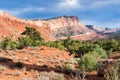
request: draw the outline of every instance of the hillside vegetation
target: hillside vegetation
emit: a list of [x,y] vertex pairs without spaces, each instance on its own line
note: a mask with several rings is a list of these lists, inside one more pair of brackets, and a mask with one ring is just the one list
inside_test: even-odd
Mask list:
[[[119,80],[120,75],[119,70],[120,67],[118,63],[114,63],[115,65],[117,64],[117,67],[112,65],[112,67],[108,66],[109,64],[109,62],[105,62],[105,64],[100,60],[105,59],[107,59],[113,52],[120,51],[120,38],[118,37],[110,39],[99,40],[89,41],[84,41],[72,40],[69,38],[65,39],[67,40],[62,40],[50,42],[45,42],[43,38],[41,36],[39,32],[34,28],[30,27],[26,27],[26,29],[16,41],[13,41],[11,38],[7,37],[3,39],[0,43],[0,48],[4,50],[13,50],[18,49],[18,50],[29,47],[29,46],[34,47],[46,46],[49,47],[57,48],[61,50],[70,52],[70,55],[74,55],[74,58],[78,58],[77,63],[78,68],[80,68],[80,74],[77,73],[76,70],[73,69],[66,66],[64,67],[65,66],[60,67],[62,66],[57,67],[62,71],[62,69],[65,69],[63,73],[68,74],[73,74],[69,76],[72,77],[70,78],[77,80],[85,80],[87,74],[86,73],[86,72],[93,71],[97,71],[99,72],[104,66],[104,70],[105,69],[109,68],[105,74],[103,70],[102,77],[104,74],[104,78],[107,80]],[[16,64],[20,67],[22,67],[22,63],[18,62],[20,63]],[[115,69],[116,71],[112,70]],[[77,77],[77,79],[74,78]],[[114,77],[109,77],[112,76]],[[75,76],[76,75],[78,76]],[[83,76],[80,76],[81,75]]]

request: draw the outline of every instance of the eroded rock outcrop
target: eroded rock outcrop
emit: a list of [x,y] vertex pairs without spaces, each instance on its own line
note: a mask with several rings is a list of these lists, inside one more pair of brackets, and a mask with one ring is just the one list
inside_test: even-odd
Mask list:
[[47,25],[50,30],[51,34],[53,34],[56,39],[66,39],[68,37],[79,35],[80,36],[81,35],[85,35],[89,33],[90,34],[95,33],[95,32],[87,28],[83,23],[79,21],[78,17],[74,16],[60,16],[60,17],[48,19],[40,20],[28,20],[25,22],[32,24],[34,24],[40,26]]
[[[23,32],[24,31],[26,26],[30,26],[35,28],[39,31],[40,31],[42,37],[47,41],[53,41],[57,39],[57,40],[62,39],[66,39],[67,37],[71,37],[72,39],[81,40],[82,37],[82,40],[94,39],[94,38],[99,35],[97,34],[96,33],[96,32],[86,27],[83,23],[79,21],[78,17],[74,16],[62,16],[55,18],[45,19],[29,20],[28,20],[17,18],[13,16],[12,16],[8,13],[1,11],[0,12],[0,28],[1,26],[0,33],[0,38],[5,38],[3,37],[9,36],[15,39],[20,36],[21,32]],[[92,38],[91,36],[92,34]],[[79,39],[78,37],[79,35]]]
[[17,17],[12,16],[9,14],[5,12],[0,12],[0,39],[4,39],[3,38],[8,36],[14,38],[12,39],[17,39],[25,29],[25,27],[29,26],[32,27],[36,28],[41,34],[42,37],[47,41],[52,41],[56,40],[54,36],[51,34],[50,33],[48,29],[45,28],[47,27],[42,26],[44,27],[40,27],[36,25],[28,23],[26,23],[26,21],[21,19],[15,18]]

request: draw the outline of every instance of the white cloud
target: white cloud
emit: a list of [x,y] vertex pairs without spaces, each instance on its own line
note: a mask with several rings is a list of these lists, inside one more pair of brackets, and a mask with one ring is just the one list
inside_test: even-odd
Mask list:
[[101,21],[97,22],[99,21],[86,20],[82,20],[80,21],[87,25],[94,25],[98,27],[103,27],[104,28],[108,27],[115,28],[119,28],[120,26],[120,20],[115,21],[111,22],[99,22]]
[[57,4],[56,6],[55,4],[55,8],[59,9],[57,10],[63,10],[61,11],[68,10],[68,11],[71,10],[69,11],[76,10],[80,10],[78,11],[85,10],[96,8],[102,8],[109,5],[114,4],[120,4],[120,0],[60,0]]
[[39,7],[35,9],[35,11],[40,12],[45,10],[45,8],[41,7]]
[[20,11],[25,12],[32,11],[34,9],[31,7],[24,7],[26,8],[16,9],[16,11]]
[[95,8],[107,6],[113,4],[120,4],[120,1],[118,0],[93,0],[92,4],[91,2],[90,4],[91,8]]
[[24,8],[20,8],[9,10],[4,9],[0,9],[1,10],[9,13],[15,16],[18,16],[25,13],[26,12],[30,12],[31,11],[36,12],[40,12],[45,10],[45,8],[41,7],[34,7],[36,8],[32,7],[26,7]]
[[12,14],[13,15],[18,16],[27,12],[31,12],[29,11],[35,12],[39,12],[43,11],[54,12],[56,11],[58,13],[59,12],[63,12],[61,13],[65,12],[64,13],[68,12],[66,13],[71,12],[72,14],[72,10],[74,12],[73,10],[79,11],[83,11],[84,10],[85,11],[89,9],[98,8],[106,6],[112,4],[120,4],[120,1],[116,0],[86,0],[88,1],[84,0],[62,0],[58,1],[55,5],[54,2],[52,7],[50,7],[48,5],[47,9],[48,7],[47,11],[44,7],[33,7],[29,6],[29,7],[20,8],[9,10],[2,9],[4,10],[2,11],[6,11]]
[[75,9],[80,7],[79,2],[78,0],[61,0],[57,5],[58,10],[59,9],[68,10]]

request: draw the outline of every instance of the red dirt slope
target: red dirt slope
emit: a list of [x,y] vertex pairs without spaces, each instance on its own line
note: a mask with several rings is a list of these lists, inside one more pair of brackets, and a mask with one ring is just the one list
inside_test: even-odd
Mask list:
[[52,41],[56,39],[54,38],[53,35],[50,34],[49,29],[49,28],[42,27],[38,27],[38,26],[26,23],[22,21],[16,20],[18,19],[13,19],[5,17],[0,16],[0,39],[2,39],[7,36],[14,38],[12,39],[17,39],[17,36],[18,38],[23,31],[24,31],[26,26],[34,27],[35,28],[40,32],[42,37],[47,41]]

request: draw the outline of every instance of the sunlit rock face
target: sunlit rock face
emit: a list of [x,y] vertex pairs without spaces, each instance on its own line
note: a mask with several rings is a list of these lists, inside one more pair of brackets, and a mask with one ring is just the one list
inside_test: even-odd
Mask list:
[[54,36],[50,33],[49,28],[47,28],[47,25],[45,25],[41,27],[38,26],[33,24],[28,23],[26,20],[18,18],[15,17],[6,12],[0,11],[0,40],[1,40],[6,37],[10,37],[15,40],[18,38],[25,29],[25,27],[33,27],[37,29],[41,34],[42,37],[47,41],[52,41],[56,40]]
[[78,35],[85,34],[85,35],[89,33],[89,34],[93,34],[91,33],[95,32],[89,29],[81,22],[79,20],[77,16],[61,16],[59,17],[47,19],[41,20],[43,19],[39,20],[28,20],[27,22],[31,24],[34,24],[40,26],[44,26],[45,25],[46,27],[46,24],[48,28],[49,27],[51,34],[53,34],[56,39],[66,39],[68,37],[74,36]]
[[[94,37],[98,36],[95,31],[92,30],[87,27],[81,22],[79,20],[77,16],[62,16],[54,18],[46,19],[31,19],[25,20],[27,19],[21,19],[11,15],[8,13],[1,11],[0,12],[0,28],[1,26],[0,33],[0,39],[1,39],[8,36],[14,38],[12,39],[17,39],[25,29],[25,27],[29,26],[32,27],[36,28],[41,34],[42,37],[47,41],[53,41],[61,39],[65,39],[69,37],[70,37],[77,40],[86,40],[96,38]],[[91,36],[92,34],[92,38]]]

